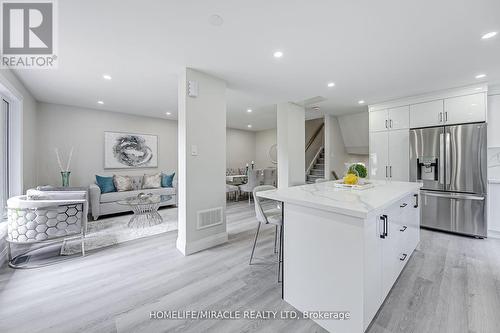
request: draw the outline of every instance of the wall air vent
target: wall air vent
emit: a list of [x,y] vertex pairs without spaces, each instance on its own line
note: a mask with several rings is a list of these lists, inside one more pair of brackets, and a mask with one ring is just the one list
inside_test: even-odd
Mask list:
[[203,229],[222,224],[223,220],[223,208],[221,207],[216,207],[218,208],[213,208],[205,210],[199,211],[198,210],[197,217],[197,228],[198,230]]

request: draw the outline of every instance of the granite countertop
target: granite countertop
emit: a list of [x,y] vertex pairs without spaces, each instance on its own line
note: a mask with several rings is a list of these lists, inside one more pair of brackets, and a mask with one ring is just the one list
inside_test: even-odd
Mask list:
[[412,192],[418,191],[422,184],[410,182],[384,181],[379,181],[369,180],[376,186],[363,190],[354,190],[336,187],[333,181],[321,183],[304,185],[267,191],[258,192],[257,196],[265,198],[303,206],[361,218],[366,218],[370,212],[386,207],[401,199]]

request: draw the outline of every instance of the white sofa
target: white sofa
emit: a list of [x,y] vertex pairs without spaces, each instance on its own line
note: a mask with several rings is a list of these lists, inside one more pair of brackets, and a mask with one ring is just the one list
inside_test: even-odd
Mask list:
[[143,176],[132,176],[134,190],[129,191],[102,193],[99,187],[95,184],[91,184],[89,187],[89,192],[91,213],[94,220],[97,220],[100,216],[105,215],[131,211],[130,207],[116,203],[119,201],[124,200],[127,198],[136,196],[140,193],[150,193],[158,195],[171,195],[172,199],[161,204],[161,206],[177,205],[177,187],[174,181],[174,187],[165,187],[150,189],[143,189],[142,186]]

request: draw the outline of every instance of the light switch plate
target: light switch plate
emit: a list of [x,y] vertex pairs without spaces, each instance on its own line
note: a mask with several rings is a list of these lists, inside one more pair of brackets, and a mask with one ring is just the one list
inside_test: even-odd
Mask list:
[[191,145],[191,155],[193,156],[197,156],[198,154],[198,150],[197,145]]

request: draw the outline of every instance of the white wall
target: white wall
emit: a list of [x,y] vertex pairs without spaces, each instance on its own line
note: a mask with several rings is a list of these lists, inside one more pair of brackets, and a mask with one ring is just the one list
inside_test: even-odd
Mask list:
[[[104,175],[120,174],[135,175],[150,174],[162,171],[172,172],[177,170],[177,122],[156,118],[143,117],[113,112],[62,105],[39,103],[37,124],[38,132],[37,148],[38,172],[38,183],[60,185],[61,177],[54,150],[56,146],[66,157],[71,147],[75,147],[71,164],[71,174],[70,185],[75,186],[87,186],[95,181],[95,174]],[[158,168],[136,169],[122,169],[104,170],[104,135],[105,131],[127,132],[158,135]]]
[[500,87],[489,88],[488,105],[488,181],[488,236],[493,237],[500,238],[500,210],[498,203],[500,200]]
[[248,162],[248,164],[256,160],[256,132],[227,128],[226,131],[226,168],[244,168]]
[[368,111],[364,112],[337,116],[345,148],[347,153],[354,154],[366,155],[366,159],[368,158],[369,150],[369,122]]
[[277,143],[277,129],[270,129],[256,132],[255,158],[256,166],[257,168],[276,167],[276,164],[273,164],[269,156],[269,151],[271,147]]
[[[179,77],[178,92],[178,106],[179,177],[178,206],[179,223],[177,243],[177,248],[186,255],[226,242],[227,238],[225,214],[223,215],[221,224],[201,229],[197,228],[197,220],[198,212],[221,207],[225,210],[226,200],[225,172],[226,166],[226,86],[225,82],[212,76],[186,67]],[[187,85],[189,81],[197,82],[199,95],[191,98],[187,93]]]
[[325,115],[325,178],[332,179],[331,171],[335,171],[339,178],[343,176],[345,169],[345,163],[349,161],[351,157],[346,152],[339,124],[337,117],[329,115]]
[[488,120],[488,147],[496,147],[500,148],[500,91],[488,96],[488,116],[487,114]]

